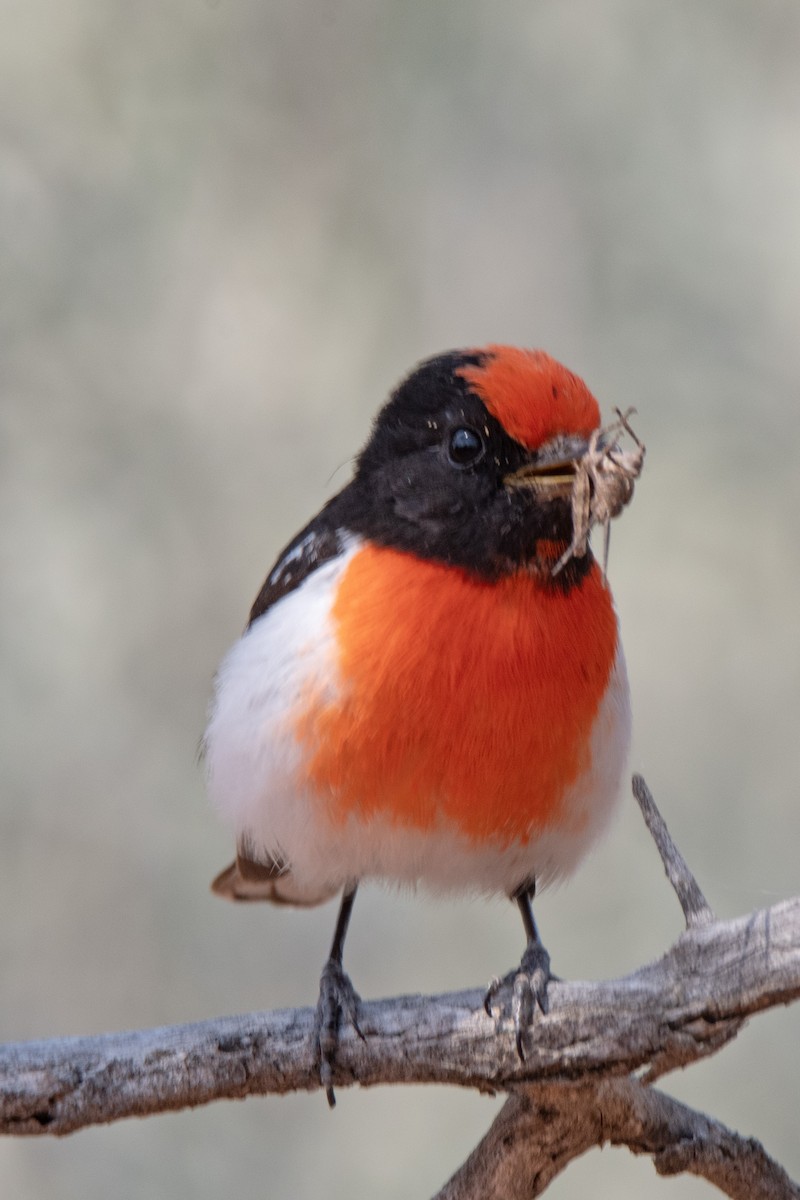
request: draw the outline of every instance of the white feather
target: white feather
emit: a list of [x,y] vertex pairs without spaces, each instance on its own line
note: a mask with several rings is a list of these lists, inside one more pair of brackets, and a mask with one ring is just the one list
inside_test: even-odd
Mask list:
[[334,634],[330,618],[331,599],[340,578],[360,543],[350,538],[339,556],[314,570],[300,586],[279,600],[253,623],[224,659],[218,671],[204,746],[210,798],[237,835],[249,838],[257,850],[262,847],[273,856],[288,857],[280,834],[295,809],[308,807],[299,803],[295,781],[300,751],[291,723],[312,688],[332,697],[337,672]]

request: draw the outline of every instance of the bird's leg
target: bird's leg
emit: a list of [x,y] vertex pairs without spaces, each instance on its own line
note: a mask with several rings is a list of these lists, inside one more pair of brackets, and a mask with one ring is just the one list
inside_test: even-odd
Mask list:
[[492,1016],[491,1005],[497,993],[504,987],[510,987],[512,995],[511,1009],[515,1030],[517,1052],[521,1060],[525,1059],[525,1045],[534,1017],[536,1006],[546,1015],[548,1009],[547,987],[552,977],[550,967],[550,957],[540,938],[533,914],[531,901],[535,893],[535,882],[523,884],[511,897],[519,907],[528,941],[519,968],[502,977],[491,980],[485,996],[484,1006],[488,1015]]
[[315,1048],[321,1082],[331,1108],[335,1105],[335,1096],[332,1084],[332,1069],[338,1045],[340,1023],[343,1017],[352,1025],[359,1037],[365,1039],[358,1023],[358,1008],[360,1000],[342,965],[344,943],[358,885],[354,885],[344,891],[338,916],[331,950],[322,972],[320,983],[320,991],[314,1025]]

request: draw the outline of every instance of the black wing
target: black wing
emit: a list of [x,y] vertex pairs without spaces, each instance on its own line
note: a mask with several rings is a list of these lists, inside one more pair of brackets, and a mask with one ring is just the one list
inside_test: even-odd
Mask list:
[[329,502],[320,512],[282,551],[266,579],[250,611],[248,627],[278,601],[298,587],[319,567],[339,554],[342,544],[342,537],[347,531],[339,527],[335,515],[341,493]]

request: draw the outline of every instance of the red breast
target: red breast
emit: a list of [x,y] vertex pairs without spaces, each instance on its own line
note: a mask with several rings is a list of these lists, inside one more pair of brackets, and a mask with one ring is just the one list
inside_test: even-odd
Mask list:
[[617,656],[617,627],[610,594],[596,566],[570,590],[544,589],[533,574],[522,571],[493,582],[402,552],[367,544],[355,554],[340,582],[332,608],[340,683],[335,701],[307,695],[295,728],[304,750],[305,775],[335,823],[384,816],[399,827],[426,830],[445,823],[476,842],[523,843],[539,831],[572,822],[563,806],[564,795],[589,767],[592,729]]

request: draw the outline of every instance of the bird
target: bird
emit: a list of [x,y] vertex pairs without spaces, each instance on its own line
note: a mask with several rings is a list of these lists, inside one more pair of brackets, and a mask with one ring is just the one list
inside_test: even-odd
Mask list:
[[587,542],[590,523],[617,515],[629,499],[645,448],[625,458],[615,437],[630,428],[625,417],[604,432],[598,403],[582,379],[545,352],[493,344],[482,348],[450,351],[422,361],[401,381],[377,415],[350,480],[281,551],[251,608],[247,626],[218,669],[203,745],[210,799],[236,838],[236,859],[211,883],[214,893],[232,900],[312,907],[341,895],[331,952],[323,968],[314,1028],[316,1064],[330,1105],[339,1028],[347,1020],[361,1037],[358,995],[343,966],[343,949],[357,889],[366,880],[423,887],[433,892],[504,895],[520,909],[527,943],[519,967],[488,986],[485,1009],[508,986],[519,1056],[523,1058],[534,1014],[547,1012],[550,963],[532,912],[536,890],[571,873],[607,826],[617,799],[630,743],[631,711],[625,662],[611,590]]

